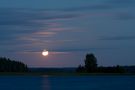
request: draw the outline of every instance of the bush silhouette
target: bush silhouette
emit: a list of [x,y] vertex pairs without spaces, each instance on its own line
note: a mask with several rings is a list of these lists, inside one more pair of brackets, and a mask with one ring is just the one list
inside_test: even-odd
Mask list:
[[75,70],[78,72],[85,72],[85,68],[86,67],[79,65],[77,69]]

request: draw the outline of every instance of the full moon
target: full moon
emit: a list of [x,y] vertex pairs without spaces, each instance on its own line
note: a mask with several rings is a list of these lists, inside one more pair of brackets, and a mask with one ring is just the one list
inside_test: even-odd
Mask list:
[[50,53],[46,50],[45,49],[42,53],[43,56],[48,56],[49,54]]

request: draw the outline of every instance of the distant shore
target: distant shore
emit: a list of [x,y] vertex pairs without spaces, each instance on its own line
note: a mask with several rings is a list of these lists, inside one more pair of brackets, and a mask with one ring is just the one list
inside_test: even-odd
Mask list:
[[110,76],[114,75],[112,76],[119,75],[134,75],[135,77],[135,73],[64,73],[66,72],[62,73],[64,72],[60,73],[55,72],[53,73],[54,72],[50,73],[38,72],[0,72],[0,76],[17,76],[15,75],[20,76],[98,76],[96,75],[101,76],[108,76],[112,75]]

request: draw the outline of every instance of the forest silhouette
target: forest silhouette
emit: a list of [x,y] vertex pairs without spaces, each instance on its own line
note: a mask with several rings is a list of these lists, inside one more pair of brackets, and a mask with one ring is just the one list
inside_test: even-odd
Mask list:
[[12,60],[8,58],[2,57],[0,57],[0,72],[24,72],[28,71],[28,69],[27,65],[21,62]]
[[30,68],[25,64],[23,62],[12,60],[8,58],[2,57],[0,57],[0,72],[58,72],[56,73],[61,72],[65,72],[69,73],[70,72],[85,73],[135,73],[135,66],[122,66],[118,65],[114,66],[110,66],[106,67],[102,66],[98,66],[97,59],[94,54],[90,53],[88,54],[86,54],[86,56],[84,60],[85,65],[83,66],[84,65],[80,65],[76,68],[60,68],[62,69],[58,68],[60,69],[56,68]]

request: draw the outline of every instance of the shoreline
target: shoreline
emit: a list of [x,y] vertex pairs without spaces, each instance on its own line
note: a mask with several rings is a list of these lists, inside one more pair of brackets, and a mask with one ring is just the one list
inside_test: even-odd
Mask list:
[[54,72],[49,73],[39,72],[0,72],[0,76],[135,76],[135,73],[66,73],[60,72],[62,73]]

